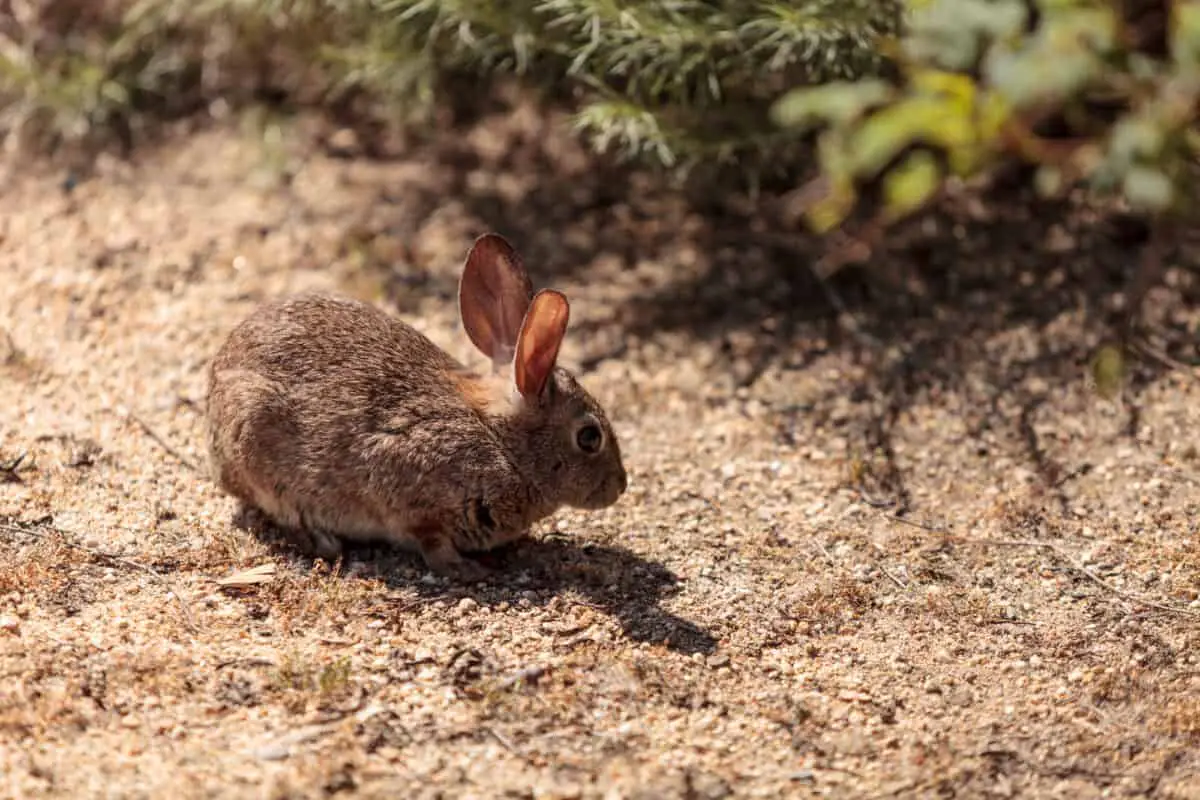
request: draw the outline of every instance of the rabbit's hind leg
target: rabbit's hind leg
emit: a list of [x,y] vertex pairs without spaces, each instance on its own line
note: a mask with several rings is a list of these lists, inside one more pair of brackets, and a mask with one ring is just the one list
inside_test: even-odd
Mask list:
[[261,541],[272,539],[279,540],[309,558],[320,558],[332,564],[343,553],[343,541],[337,536],[323,529],[303,522],[294,514],[285,519],[254,504],[243,501],[234,517],[234,525],[252,534]]

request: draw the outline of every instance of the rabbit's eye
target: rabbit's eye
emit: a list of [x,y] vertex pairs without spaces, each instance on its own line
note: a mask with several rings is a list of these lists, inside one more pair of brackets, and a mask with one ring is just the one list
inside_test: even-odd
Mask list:
[[576,444],[582,452],[589,454],[594,454],[600,451],[603,444],[604,437],[603,432],[598,425],[589,423],[580,428],[576,434]]

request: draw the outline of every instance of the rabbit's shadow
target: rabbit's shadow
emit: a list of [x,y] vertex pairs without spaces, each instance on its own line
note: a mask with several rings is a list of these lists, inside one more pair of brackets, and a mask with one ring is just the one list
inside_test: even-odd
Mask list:
[[[652,642],[686,654],[715,652],[718,639],[699,625],[662,609],[661,602],[679,590],[679,578],[661,563],[644,558],[623,547],[595,544],[554,533],[522,540],[472,557],[490,569],[489,579],[479,583],[465,583],[437,577],[432,582],[418,555],[385,545],[348,545],[342,563],[360,562],[368,567],[362,576],[380,578],[391,588],[412,590],[424,598],[458,599],[468,597],[483,605],[530,603],[544,605],[565,592],[575,592],[588,604],[618,620],[626,636],[636,641]],[[296,552],[285,533],[258,512],[244,507],[237,512],[232,522],[273,549],[296,560]],[[311,569],[314,560],[302,556],[297,560]]]

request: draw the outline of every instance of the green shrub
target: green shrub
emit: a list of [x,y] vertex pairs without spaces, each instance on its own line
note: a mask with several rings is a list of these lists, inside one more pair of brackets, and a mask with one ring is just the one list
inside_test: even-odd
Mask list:
[[17,12],[0,25],[0,127],[47,132],[60,139],[77,139],[115,128],[133,130],[165,113],[184,113],[219,99],[234,105],[266,96],[296,104],[364,103],[393,120],[449,100],[439,89],[445,76],[515,74],[530,83],[573,97],[577,127],[598,149],[651,158],[669,166],[769,157],[794,147],[797,138],[770,122],[770,104],[789,87],[874,73],[881,63],[878,41],[899,31],[903,0],[754,0],[750,2],[687,0],[94,0],[12,0]]
[[1084,183],[1100,196],[1121,197],[1133,208],[1154,215],[1190,209],[1194,191],[1188,172],[1199,142],[1194,123],[1200,88],[1200,6],[1193,3],[1144,2],[1102,3],[1079,0],[935,0],[919,3],[892,54],[900,78],[889,82],[876,78],[799,88],[785,95],[772,109],[775,121],[793,131],[819,130],[819,161],[828,192],[809,209],[809,221],[820,231],[839,225],[862,199],[865,187],[880,193],[883,220],[893,220],[923,206],[952,177],[971,178],[1002,164],[1031,164],[1037,189],[1051,195]]

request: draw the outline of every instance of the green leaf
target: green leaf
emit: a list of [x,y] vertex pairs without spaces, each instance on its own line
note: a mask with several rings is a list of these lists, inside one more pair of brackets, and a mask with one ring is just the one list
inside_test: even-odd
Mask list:
[[1141,160],[1157,155],[1163,147],[1166,133],[1156,121],[1145,116],[1133,116],[1118,120],[1114,125],[1109,144],[1109,159],[1119,168],[1124,168]]
[[1174,4],[1173,12],[1174,23],[1170,39],[1170,46],[1172,57],[1180,66],[1195,69],[1200,63],[1200,4],[1192,2],[1180,2]]
[[886,100],[889,94],[889,88],[884,82],[877,80],[865,80],[858,83],[839,81],[816,87],[796,89],[789,92],[773,104],[770,112],[773,123],[782,127],[806,129],[822,122],[843,124],[857,118],[868,108]]
[[1063,9],[1046,10],[1043,21],[1034,37],[1009,48],[993,48],[985,60],[983,72],[986,80],[1007,97],[1014,105],[1023,106],[1069,97],[1101,78],[1107,65],[1104,56],[1114,47],[1118,22],[1112,9],[1079,8],[1073,4]]
[[1043,165],[1037,171],[1035,178],[1035,188],[1041,197],[1052,197],[1057,195],[1062,191],[1064,183],[1061,169],[1051,165]]
[[1022,28],[1027,13],[1023,3],[1018,0],[936,0],[922,4],[919,10],[914,11],[909,34],[903,42],[903,49],[909,57],[922,63],[960,70],[970,68],[991,39],[1007,37]]
[[1117,345],[1107,344],[1100,347],[1092,359],[1090,366],[1092,381],[1098,393],[1107,399],[1111,399],[1119,394],[1125,381],[1126,371],[1125,357],[1121,349]]
[[900,152],[914,142],[923,141],[950,150],[970,143],[974,137],[969,121],[960,112],[961,105],[951,97],[918,97],[903,100],[874,114],[859,127],[849,149],[855,161],[854,173],[871,177]]
[[857,198],[856,193],[849,182],[834,181],[830,187],[828,193],[810,206],[806,213],[811,228],[818,233],[827,233],[843,222],[852,210]]
[[1153,211],[1160,211],[1169,207],[1174,199],[1174,187],[1169,177],[1160,170],[1152,167],[1139,165],[1133,167],[1126,173],[1123,185],[1124,194],[1132,206],[1141,209]]
[[932,154],[926,151],[916,151],[907,157],[884,178],[883,185],[888,214],[894,219],[901,217],[922,206],[939,187],[942,176],[941,169]]

